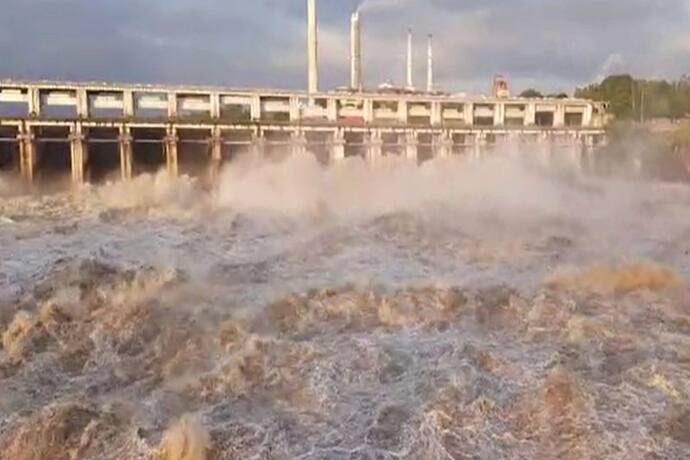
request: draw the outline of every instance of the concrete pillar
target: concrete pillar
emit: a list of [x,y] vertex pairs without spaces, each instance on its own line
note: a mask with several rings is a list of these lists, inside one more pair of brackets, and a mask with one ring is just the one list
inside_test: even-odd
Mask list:
[[295,96],[291,96],[289,102],[290,111],[289,113],[290,121],[294,123],[299,121],[301,117],[300,116],[300,104],[299,97]]
[[465,102],[463,106],[463,116],[465,124],[466,125],[470,126],[474,124],[474,104],[470,102]]
[[179,176],[178,159],[178,139],[176,129],[172,127],[168,129],[168,130],[164,140],[164,147],[166,159],[166,168],[169,174],[173,176]]
[[419,142],[417,134],[415,131],[406,133],[405,138],[405,157],[410,160],[417,162],[418,158],[418,150]]
[[213,119],[219,119],[221,115],[220,106],[221,108],[220,99],[220,94],[216,92],[213,92],[209,94],[210,100],[210,117]]
[[256,132],[252,139],[252,145],[251,147],[253,155],[259,157],[264,157],[266,150],[266,140],[260,132]]
[[21,175],[26,181],[30,183],[33,181],[34,173],[34,168],[36,161],[35,139],[31,127],[24,127],[17,137],[19,149],[20,161],[20,171]]
[[209,139],[210,155],[210,177],[211,181],[215,182],[219,175],[222,164],[222,151],[223,143],[222,132],[219,127],[214,127],[212,131],[211,138]]
[[333,122],[337,122],[338,118],[338,108],[337,99],[330,97],[327,100],[327,117],[328,121]]
[[593,108],[592,104],[587,104],[587,105],[583,114],[583,118],[582,123],[583,127],[591,127],[593,119]]
[[260,96],[258,94],[251,96],[251,105],[250,109],[252,121],[259,121],[261,118],[261,103]]
[[76,184],[80,184],[84,182],[84,169],[86,161],[88,157],[88,151],[85,136],[81,124],[78,123],[71,127],[70,142],[72,183]]
[[134,117],[135,113],[134,93],[130,90],[125,90],[122,95],[123,99],[123,118],[130,119]]
[[338,130],[334,132],[332,141],[331,148],[330,156],[331,162],[341,161],[345,159],[345,145],[346,143],[344,134],[342,130]]
[[443,132],[434,138],[434,147],[435,155],[441,157],[450,157],[452,154],[453,141],[449,133]]
[[88,94],[86,89],[76,89],[76,107],[77,117],[81,119],[85,119],[89,117],[89,105]]
[[554,115],[554,127],[560,128],[565,126],[565,104],[560,103],[556,105],[556,107]]
[[383,142],[380,130],[375,130],[370,133],[368,141],[367,152],[367,161],[372,164],[377,162],[382,156],[383,146]]
[[398,103],[398,121],[402,124],[407,124],[408,122],[408,106],[407,101],[401,99]]
[[486,148],[487,141],[485,133],[481,132],[476,132],[474,140],[473,152],[472,156],[474,161],[480,161],[482,157],[484,149]]
[[296,156],[302,156],[308,154],[307,147],[307,139],[305,133],[296,131],[291,134],[291,155]]
[[525,109],[525,116],[524,125],[527,127],[531,127],[535,126],[536,122],[536,103],[527,103]]
[[30,117],[39,117],[41,114],[41,106],[40,91],[38,87],[29,87],[27,97],[28,95],[28,108]]
[[430,109],[431,111],[431,115],[430,119],[432,126],[438,126],[442,124],[442,118],[441,103],[436,101],[432,101]]
[[133,151],[133,138],[129,128],[125,126],[121,126],[118,141],[120,157],[120,168],[122,180],[130,180],[132,177]]
[[505,122],[505,103],[497,102],[494,107],[494,126],[504,126]]
[[178,109],[177,98],[177,94],[173,92],[169,92],[167,95],[168,111],[168,117],[172,119],[178,118],[177,117],[177,112],[178,114],[177,107]]
[[364,120],[366,123],[370,123],[374,121],[374,117],[373,100],[371,99],[364,99],[363,104],[363,116]]

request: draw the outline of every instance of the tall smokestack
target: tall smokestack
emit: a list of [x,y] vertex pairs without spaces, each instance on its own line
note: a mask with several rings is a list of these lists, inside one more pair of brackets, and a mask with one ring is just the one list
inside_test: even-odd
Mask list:
[[318,54],[317,50],[318,44],[317,31],[316,0],[307,0],[307,37],[308,59],[308,92],[310,95],[318,92]]
[[362,87],[362,72],[361,49],[361,32],[359,11],[355,12],[351,17],[351,88],[355,90],[361,91]]
[[428,61],[427,84],[427,92],[433,92],[433,36],[430,34],[428,37]]
[[407,46],[407,86],[410,90],[414,87],[413,82],[413,44],[412,29],[408,29]]

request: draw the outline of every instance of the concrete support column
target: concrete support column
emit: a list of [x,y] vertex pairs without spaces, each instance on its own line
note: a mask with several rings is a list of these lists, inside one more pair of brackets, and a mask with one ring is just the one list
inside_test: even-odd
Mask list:
[[333,138],[331,146],[330,159],[332,163],[335,162],[341,161],[345,159],[345,146],[346,142],[344,134],[342,130],[338,130],[333,133]]
[[375,130],[370,133],[368,141],[367,150],[367,156],[366,158],[369,163],[376,163],[382,156],[383,146],[383,142],[380,130]]
[[363,116],[364,120],[366,123],[370,123],[374,121],[374,119],[373,100],[369,99],[365,99],[363,105]]
[[76,107],[77,117],[81,119],[85,119],[89,117],[89,105],[88,94],[86,89],[76,89]]
[[260,132],[258,132],[253,135],[251,147],[253,155],[259,157],[264,157],[266,150],[266,140]]
[[41,114],[41,103],[40,92],[39,88],[35,87],[29,87],[27,96],[28,98],[28,109],[30,117],[39,117]]
[[135,110],[134,95],[133,91],[129,90],[125,90],[122,95],[123,99],[123,117],[127,119],[133,118],[135,114]]
[[418,136],[416,132],[408,132],[405,136],[405,157],[409,160],[416,162],[418,161],[418,149],[419,143]]
[[524,125],[528,127],[535,126],[536,122],[536,103],[528,103],[525,108],[525,116]]
[[503,126],[505,123],[505,104],[503,103],[496,103],[494,107],[494,126]]
[[482,132],[475,133],[473,152],[472,156],[474,161],[480,161],[487,144],[486,134]]
[[178,140],[176,129],[172,127],[168,129],[168,130],[164,140],[164,147],[166,159],[166,169],[171,176],[178,176],[179,172],[178,163]]
[[441,102],[431,102],[431,115],[430,119],[432,126],[438,126],[442,124],[442,119]]
[[177,118],[178,108],[177,98],[177,94],[173,92],[169,92],[167,95],[168,111],[168,118],[173,119]]
[[593,106],[589,103],[584,110],[582,123],[583,127],[591,127],[593,120]]
[[82,184],[84,181],[84,169],[88,155],[88,149],[86,143],[86,139],[81,124],[77,123],[72,128],[70,136],[71,156],[71,164],[72,182],[75,184]]
[[133,151],[133,138],[129,128],[125,126],[121,126],[118,140],[120,159],[120,168],[122,180],[130,180],[132,177]]
[[463,117],[466,125],[470,126],[474,124],[474,104],[470,102],[466,102],[463,107]]
[[296,122],[300,120],[300,102],[298,96],[291,96],[289,102],[289,116],[291,122]]
[[408,122],[408,106],[407,101],[401,100],[398,103],[398,112],[397,114],[398,118],[398,122],[406,125]]
[[251,96],[251,105],[250,109],[252,121],[257,121],[261,120],[261,102],[259,94]]
[[215,182],[219,175],[222,163],[222,151],[223,143],[222,132],[219,127],[214,127],[212,131],[211,138],[209,139],[210,155],[210,179]]
[[302,156],[308,154],[307,147],[307,139],[305,133],[296,131],[291,134],[291,155],[296,156]]
[[435,137],[434,141],[434,145],[435,155],[441,157],[450,157],[452,154],[453,143],[452,138],[448,132],[444,132]]
[[328,121],[332,122],[336,122],[338,119],[338,114],[337,99],[333,98],[328,98],[327,101],[327,117]]
[[554,115],[554,127],[560,128],[565,126],[565,105],[563,104],[557,104],[556,107]]
[[34,168],[36,161],[35,139],[31,127],[24,127],[17,137],[19,148],[20,162],[20,173],[25,180],[30,183],[33,181],[34,173]]
[[213,92],[209,94],[210,100],[210,115],[212,119],[216,120],[220,119],[221,113],[220,106],[221,108],[220,98],[220,94],[216,92]]

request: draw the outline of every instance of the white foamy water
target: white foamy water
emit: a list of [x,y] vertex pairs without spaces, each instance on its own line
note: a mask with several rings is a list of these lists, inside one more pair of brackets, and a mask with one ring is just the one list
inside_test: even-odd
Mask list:
[[420,166],[388,158],[373,166],[353,159],[324,170],[307,156],[280,163],[243,160],[224,169],[217,189],[207,193],[192,180],[158,175],[62,195],[0,198],[0,459],[294,459],[633,458],[683,458],[690,449],[690,290],[690,189],[684,185],[592,178],[499,154],[480,163],[443,158]]

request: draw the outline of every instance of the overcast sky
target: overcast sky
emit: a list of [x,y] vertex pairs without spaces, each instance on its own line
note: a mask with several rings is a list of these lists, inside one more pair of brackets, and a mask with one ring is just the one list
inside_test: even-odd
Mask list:
[[[612,72],[628,72],[646,76],[677,77],[690,71],[690,0],[368,0],[363,7],[364,78],[367,85],[404,78],[405,36],[408,26],[415,30],[415,75],[418,83],[425,81],[425,35],[431,32],[435,35],[436,73],[438,86],[451,91],[487,92],[492,74],[505,73],[514,92],[531,86],[550,91],[571,89]],[[0,77],[214,84],[295,88],[305,87],[305,0],[2,0],[0,15]],[[321,85],[322,89],[348,83],[348,16],[361,1],[355,0],[318,0]]]

